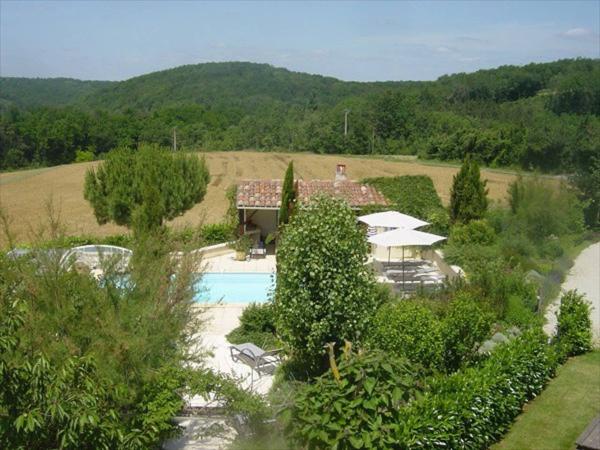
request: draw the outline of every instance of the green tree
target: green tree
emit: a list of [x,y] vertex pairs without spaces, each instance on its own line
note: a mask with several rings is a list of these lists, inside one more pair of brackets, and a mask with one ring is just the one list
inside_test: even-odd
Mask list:
[[[111,221],[121,225],[131,226],[134,215],[140,220],[147,220],[146,228],[162,224],[165,219],[169,220],[181,215],[204,197],[209,179],[208,169],[203,159],[178,153],[174,155],[168,150],[154,146],[144,145],[137,150],[123,148],[111,151],[104,162],[96,169],[89,169],[85,176],[84,197],[92,205],[97,221],[101,224]],[[136,211],[145,204],[144,211]]]
[[451,190],[450,209],[450,217],[453,222],[457,222],[466,223],[470,221],[483,218],[488,206],[486,181],[481,179],[480,172],[478,164],[467,155],[462,164],[460,171],[454,176]]
[[294,185],[294,181],[293,160],[288,165],[283,182],[281,198],[281,204],[279,212],[279,225],[287,224],[289,222],[291,214],[293,210],[296,194]]
[[347,340],[357,343],[362,341],[377,302],[374,292],[374,281],[372,273],[366,265],[368,248],[364,233],[356,226],[355,214],[344,201],[322,196],[312,198],[310,204],[299,209],[283,232],[278,246],[277,259],[278,273],[275,292],[275,306],[277,318],[277,330],[291,349],[295,360],[302,363],[307,370],[317,372],[324,370],[324,345],[331,342],[341,345]]
[[573,182],[581,194],[585,206],[584,211],[585,222],[591,228],[596,230],[600,228],[600,157],[592,157],[589,164],[585,166],[580,165],[577,169],[573,177]]

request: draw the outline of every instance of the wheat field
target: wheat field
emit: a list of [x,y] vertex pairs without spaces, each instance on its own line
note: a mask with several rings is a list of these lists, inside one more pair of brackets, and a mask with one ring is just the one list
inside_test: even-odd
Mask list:
[[[346,164],[348,177],[357,180],[367,177],[407,175],[427,175],[431,177],[443,202],[447,204],[453,176],[459,168],[453,166],[429,164],[415,161],[352,157],[340,155],[321,155],[297,153],[271,153],[247,151],[233,152],[212,152],[204,154],[211,174],[211,181],[204,201],[170,223],[176,227],[218,222],[223,218],[228,206],[225,194],[228,187],[243,179],[282,178],[288,163],[293,160],[296,177],[304,179],[333,179],[336,163]],[[126,228],[110,224],[98,225],[89,204],[83,199],[83,183],[86,170],[100,162],[74,164],[0,174],[0,205],[10,221],[10,228],[18,242],[27,242],[48,223],[47,206],[50,202],[58,214],[67,234],[74,235],[81,234],[103,236],[125,232]],[[514,180],[516,175],[506,172],[482,170],[483,178],[487,179],[490,199],[504,201],[509,183]]]

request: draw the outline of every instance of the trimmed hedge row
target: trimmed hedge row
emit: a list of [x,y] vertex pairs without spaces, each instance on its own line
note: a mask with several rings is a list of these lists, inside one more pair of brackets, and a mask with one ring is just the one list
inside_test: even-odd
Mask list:
[[[226,223],[217,223],[215,224],[206,224],[198,228],[187,227],[182,229],[174,229],[170,230],[170,236],[176,241],[183,243],[187,243],[196,242],[200,245],[206,246],[228,242],[232,240],[234,235],[234,226]],[[27,248],[35,246],[37,248],[69,248],[86,245],[112,245],[130,248],[133,244],[133,236],[125,233],[101,237],[103,236],[83,235],[63,236],[55,240],[51,240],[33,245],[27,244],[19,244],[18,248]]]
[[554,375],[558,362],[554,349],[546,343],[547,338],[538,328],[529,331],[510,343],[499,347],[481,366],[464,369],[452,375],[432,381],[430,390],[420,399],[408,405],[400,414],[396,448],[417,448],[486,449],[503,435],[516,417],[521,413],[523,405],[542,391],[546,384]]
[[[553,346],[547,345],[547,339],[540,329],[532,329],[510,342],[499,347],[480,365],[463,369],[448,376],[441,375],[430,378],[423,385],[410,376],[410,365],[386,354],[385,363],[379,362],[369,351],[359,359],[341,360],[337,376],[330,371],[299,391],[291,411],[291,421],[288,431],[292,440],[303,448],[370,449],[386,448],[395,449],[485,449],[502,436],[522,409],[523,405],[538,394],[555,373],[558,362]],[[396,390],[404,402],[392,401]],[[426,385],[426,390],[418,395],[418,386]],[[386,370],[375,370],[380,366]],[[394,386],[403,388],[399,392]]]

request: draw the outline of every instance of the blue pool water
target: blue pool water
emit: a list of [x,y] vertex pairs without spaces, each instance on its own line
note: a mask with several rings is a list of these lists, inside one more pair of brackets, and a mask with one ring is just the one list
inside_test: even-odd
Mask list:
[[269,296],[269,292],[273,289],[274,277],[270,273],[205,273],[199,283],[196,301],[207,302],[211,303],[221,301],[224,303],[236,303],[265,302]]

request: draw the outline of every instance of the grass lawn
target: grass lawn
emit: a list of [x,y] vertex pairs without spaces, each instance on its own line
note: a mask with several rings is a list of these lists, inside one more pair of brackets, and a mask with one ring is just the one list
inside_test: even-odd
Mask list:
[[523,413],[519,416],[504,439],[499,443],[492,447],[492,450],[567,450],[575,448],[575,441],[595,416],[600,413],[600,350],[571,359],[559,369],[557,375],[540,395],[526,406]]

